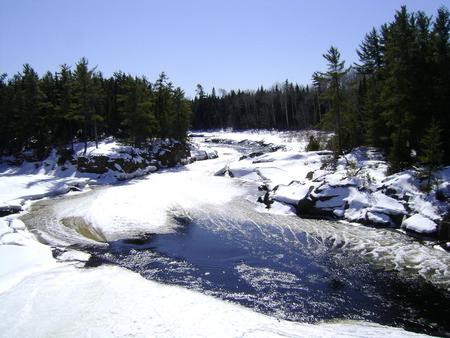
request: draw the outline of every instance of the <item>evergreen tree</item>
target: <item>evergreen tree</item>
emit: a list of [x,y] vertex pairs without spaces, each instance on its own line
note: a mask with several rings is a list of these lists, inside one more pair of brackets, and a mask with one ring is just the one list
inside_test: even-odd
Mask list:
[[331,46],[327,53],[322,56],[327,60],[328,71],[321,74],[327,84],[327,87],[325,93],[325,97],[330,101],[330,109],[328,113],[332,117],[337,140],[336,149],[339,154],[343,152],[343,121],[342,117],[345,99],[343,95],[343,89],[342,89],[344,77],[350,70],[345,68],[345,61],[341,61],[341,57],[339,51],[333,46]]
[[421,140],[421,147],[419,157],[420,162],[425,168],[425,174],[427,178],[427,187],[430,188],[432,176],[432,172],[440,167],[442,163],[444,153],[442,149],[442,138],[441,140],[442,131],[441,127],[438,121],[437,122],[434,118],[431,122],[429,127],[425,130],[425,134]]
[[87,150],[87,143],[91,135],[90,131],[94,120],[95,106],[95,99],[94,86],[92,78],[95,69],[88,70],[88,62],[86,58],[82,58],[76,65],[74,73],[74,119],[79,120],[82,125],[82,135],[85,146],[84,147],[84,154]]
[[58,127],[55,132],[56,134],[57,144],[64,145],[71,142],[73,147],[73,138],[75,134],[76,126],[76,119],[73,107],[73,77],[69,66],[65,64],[60,66],[60,70],[56,87],[56,123]]

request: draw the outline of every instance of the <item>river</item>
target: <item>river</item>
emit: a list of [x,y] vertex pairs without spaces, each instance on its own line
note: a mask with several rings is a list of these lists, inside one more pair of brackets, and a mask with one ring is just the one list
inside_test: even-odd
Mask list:
[[[449,259],[447,254],[392,229],[380,229],[334,221],[302,219],[287,211],[279,214],[269,212],[255,200],[261,195],[256,182],[213,175],[224,165],[258,149],[251,147],[207,143],[220,154],[218,159],[199,162],[183,167],[163,171],[116,186],[96,187],[89,192],[45,200],[35,203],[28,214],[22,217],[27,226],[44,242],[59,249],[54,250],[56,257],[63,247],[74,247],[92,254],[85,268],[91,268],[106,264],[118,265],[139,273],[148,279],[168,284],[174,284],[237,303],[277,318],[312,323],[322,320],[352,319],[363,320],[429,334],[450,335],[450,313],[449,276],[435,273],[438,264],[448,265]],[[430,278],[424,278],[417,272],[424,269],[424,263],[429,269]]]

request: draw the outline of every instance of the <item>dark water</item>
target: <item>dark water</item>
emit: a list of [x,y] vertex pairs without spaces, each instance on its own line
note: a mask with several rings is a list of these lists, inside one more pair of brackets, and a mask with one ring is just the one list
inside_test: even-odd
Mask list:
[[386,325],[403,327],[408,330],[430,334],[450,336],[450,297],[445,291],[437,289],[423,280],[409,278],[390,272],[375,268],[356,254],[326,242],[316,240],[304,232],[288,230],[269,224],[263,225],[252,222],[242,222],[234,230],[224,231],[216,227],[214,218],[192,219],[178,219],[180,226],[178,233],[163,235],[156,235],[139,240],[123,240],[111,243],[107,250],[94,251],[88,267],[107,263],[120,265],[137,272],[149,279],[190,288],[247,306],[263,313],[289,320],[307,322],[334,319],[367,320]]

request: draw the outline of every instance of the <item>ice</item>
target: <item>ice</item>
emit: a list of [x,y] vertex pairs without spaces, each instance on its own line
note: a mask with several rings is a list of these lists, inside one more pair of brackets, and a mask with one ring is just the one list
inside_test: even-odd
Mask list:
[[416,214],[406,219],[402,222],[402,227],[403,227],[409,230],[415,231],[415,232],[427,234],[436,232],[437,226],[432,220],[431,220],[419,214]]
[[[199,210],[208,215],[210,205],[220,210],[224,204],[248,197],[244,185],[267,183],[270,189],[279,186],[272,194],[274,201],[269,210],[262,204],[250,204],[252,212],[260,215],[258,221],[267,222],[275,215],[283,215],[284,222],[279,226],[296,227],[294,205],[307,194],[311,186],[316,187],[327,181],[323,196],[337,196],[318,202],[320,207],[332,209],[339,216],[354,221],[365,218],[381,223],[390,224],[389,214],[406,215],[405,202],[409,204],[415,214],[403,222],[406,229],[424,233],[435,231],[436,225],[432,220],[439,220],[445,207],[420,191],[417,179],[409,171],[386,177],[386,164],[374,151],[359,149],[347,157],[364,167],[364,173],[352,176],[342,158],[335,173],[321,168],[325,153],[304,151],[307,139],[298,133],[267,132],[207,133],[205,137],[231,138],[237,141],[245,139],[283,145],[287,151],[279,151],[239,161],[240,153],[229,147],[214,147],[220,157],[161,172],[140,179],[78,195],[74,200],[67,198],[55,202],[51,209],[50,221],[80,217],[108,241],[136,236],[145,233],[165,233],[173,231],[178,224],[174,219],[186,217]],[[291,336],[305,337],[324,336],[414,336],[402,330],[366,323],[342,322],[311,325],[282,321],[253,312],[245,308],[177,287],[157,284],[128,271],[111,266],[89,269],[77,269],[90,255],[68,250],[58,256],[63,263],[54,261],[50,247],[39,243],[16,217],[0,218],[0,336],[66,337],[91,336]],[[353,250],[387,269],[417,273],[430,282],[449,289],[449,253],[428,247],[419,242],[406,240],[404,234],[365,227],[315,221],[303,225],[301,230],[324,242],[332,241],[348,250]],[[68,192],[73,185],[83,186],[87,183],[117,182],[117,173],[109,172],[103,176],[77,173],[72,166],[63,171],[55,167],[56,160],[54,152],[46,162],[37,167],[32,163],[24,163],[19,169],[0,167],[0,205],[22,205],[25,201]],[[87,155],[124,156],[121,152],[125,147],[110,139],[101,143],[99,149],[89,144]],[[229,168],[237,179],[213,176],[220,168]],[[446,190],[450,169],[440,171],[440,187]],[[224,210],[224,227],[238,226],[238,222],[225,222],[231,218]],[[408,197],[408,203],[389,196],[387,189],[402,197]],[[289,282],[289,276],[275,276],[278,282]],[[239,217],[248,220],[249,210],[244,210]],[[249,277],[253,283],[258,274],[252,273]],[[77,146],[77,153],[82,154],[82,147]],[[354,185],[365,186],[359,191]],[[365,182],[367,172],[371,182]],[[198,156],[205,155],[200,148]]]
[[[169,286],[146,280],[139,275],[118,267],[105,266],[94,269],[81,270],[70,266],[63,266],[29,276],[14,288],[0,294],[0,337],[85,337],[226,337],[321,337],[325,336],[344,337],[410,337],[419,335],[399,329],[363,322],[342,321],[312,325],[281,320],[261,314],[231,303],[175,286]],[[278,276],[277,278],[289,283],[291,276]]]
[[196,162],[182,169],[176,169],[150,175],[143,179],[121,185],[98,190],[79,198],[77,204],[70,201],[62,201],[54,205],[54,211],[57,219],[80,217],[91,226],[101,235],[102,239],[108,242],[119,239],[133,237],[143,233],[165,233],[172,232],[177,225],[168,221],[168,217],[172,212],[185,211],[196,208],[200,208],[206,204],[213,204],[220,205],[243,193],[242,189],[227,178],[207,175],[216,167]]

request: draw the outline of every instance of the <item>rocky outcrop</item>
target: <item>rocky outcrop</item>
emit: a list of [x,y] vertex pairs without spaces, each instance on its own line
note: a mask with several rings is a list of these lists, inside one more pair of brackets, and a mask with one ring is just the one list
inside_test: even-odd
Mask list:
[[161,167],[172,167],[180,163],[185,159],[189,157],[190,153],[186,144],[180,142],[167,140],[154,146],[154,147],[146,151],[142,149],[130,148],[112,156],[102,155],[94,155],[78,156],[76,159],[77,170],[81,172],[103,174],[109,171],[114,171],[119,173],[128,175],[137,172],[142,172],[153,171]]
[[3,205],[5,206],[0,206],[0,217],[2,217],[16,213],[22,211],[22,207],[19,205]]
[[184,159],[190,157],[190,152],[187,145],[183,143],[175,141],[171,143],[167,143],[159,149],[159,150],[156,154],[155,159],[159,162],[161,166],[166,167],[172,167],[180,163]]

